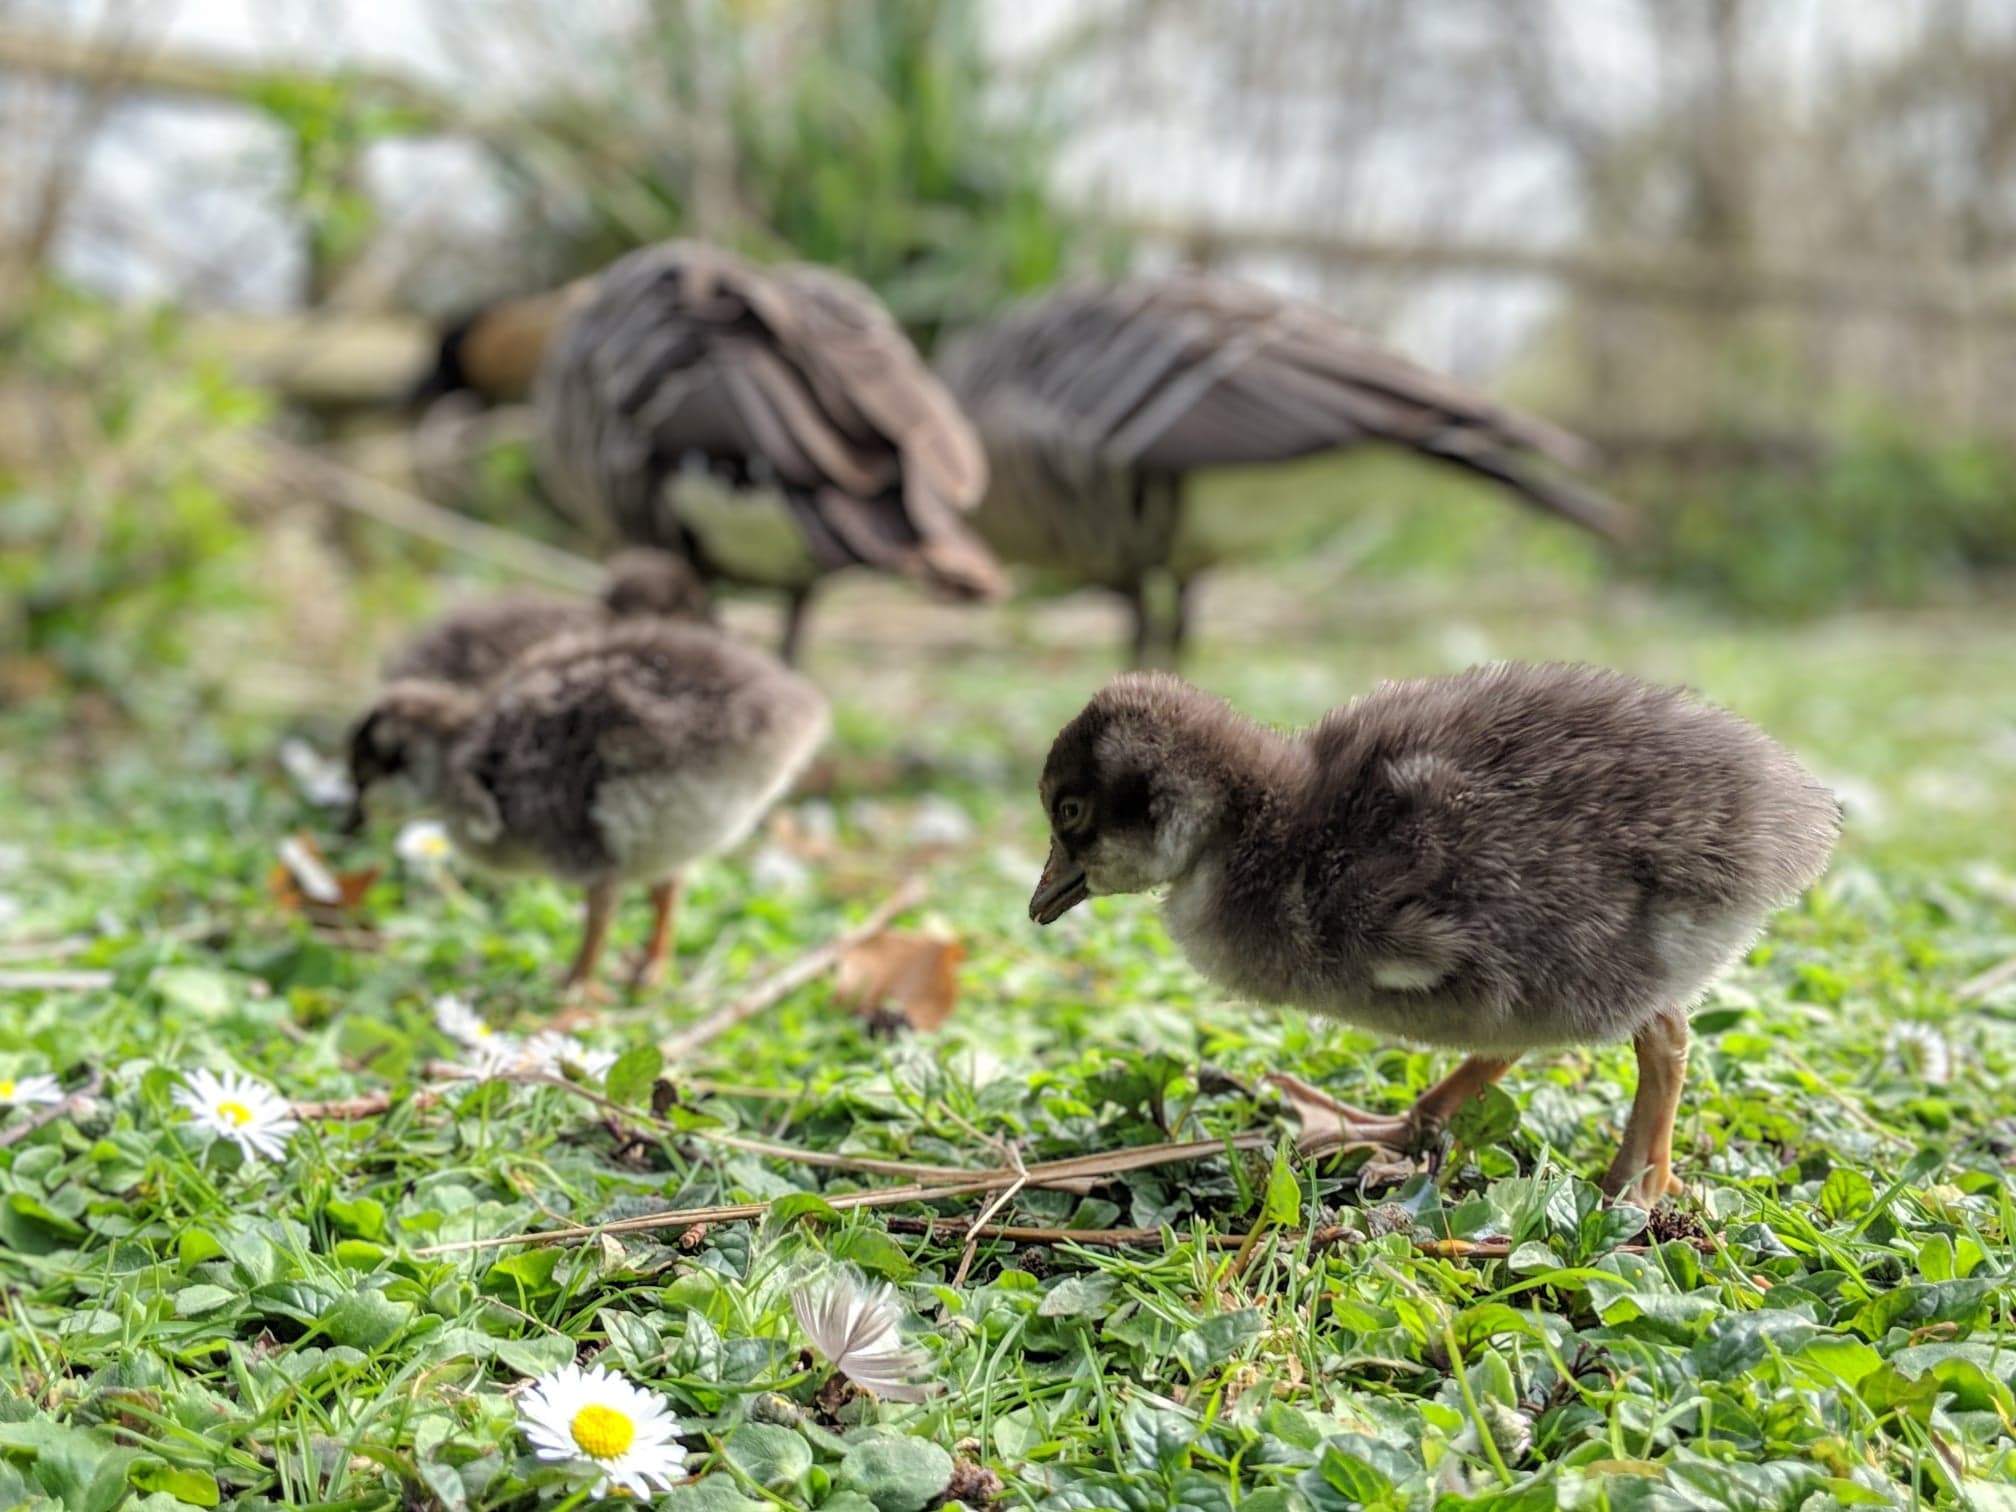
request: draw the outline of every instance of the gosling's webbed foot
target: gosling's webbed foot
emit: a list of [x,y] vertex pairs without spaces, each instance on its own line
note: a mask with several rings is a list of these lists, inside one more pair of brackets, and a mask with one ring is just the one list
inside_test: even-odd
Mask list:
[[597,1021],[599,1009],[611,1000],[611,993],[605,985],[593,979],[575,979],[570,977],[563,985],[560,997],[560,1009],[549,1022],[553,1029],[569,1032]]
[[669,975],[666,956],[642,952],[631,961],[625,973],[625,984],[632,993],[645,993],[663,984]]
[[1381,1171],[1403,1168],[1410,1175],[1416,1165],[1413,1155],[1422,1133],[1413,1114],[1390,1115],[1373,1113],[1343,1103],[1288,1073],[1273,1073],[1265,1079],[1281,1091],[1295,1111],[1302,1127],[1297,1150],[1309,1157],[1362,1150],[1369,1154],[1368,1168],[1376,1165]]
[[1621,1171],[1614,1165],[1601,1184],[1605,1194],[1612,1202],[1635,1206],[1651,1212],[1665,1197],[1686,1197],[1689,1190],[1685,1183],[1671,1173],[1670,1168],[1649,1168],[1639,1172]]

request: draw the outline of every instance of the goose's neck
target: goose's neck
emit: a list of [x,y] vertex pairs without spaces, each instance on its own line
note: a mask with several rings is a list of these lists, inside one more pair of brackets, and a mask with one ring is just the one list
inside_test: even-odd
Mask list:
[[592,288],[588,280],[578,280],[554,291],[502,301],[488,308],[471,324],[462,346],[461,363],[472,387],[493,402],[519,401],[528,396],[546,352],[563,322],[571,315]]
[[1173,885],[1171,896],[1199,884],[1219,889],[1238,868],[1227,864],[1230,856],[1278,855],[1314,771],[1304,742],[1258,725],[1250,725],[1238,732],[1241,739],[1221,741],[1211,755],[1208,772],[1210,822],[1201,827],[1191,866]]
[[1299,871],[1295,829],[1314,769],[1303,742],[1270,734],[1270,740],[1230,770],[1219,823],[1209,843],[1200,847],[1192,867],[1170,887],[1163,909],[1164,924],[1195,969],[1224,990],[1256,1000],[1286,1001],[1292,994],[1308,924],[1305,890]]

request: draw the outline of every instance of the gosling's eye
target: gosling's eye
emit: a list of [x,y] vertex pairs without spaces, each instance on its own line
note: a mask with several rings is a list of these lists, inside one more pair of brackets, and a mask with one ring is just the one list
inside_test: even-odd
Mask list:
[[1075,796],[1068,796],[1059,800],[1055,813],[1056,822],[1059,828],[1067,830],[1074,829],[1082,822],[1086,813],[1086,805],[1083,799]]

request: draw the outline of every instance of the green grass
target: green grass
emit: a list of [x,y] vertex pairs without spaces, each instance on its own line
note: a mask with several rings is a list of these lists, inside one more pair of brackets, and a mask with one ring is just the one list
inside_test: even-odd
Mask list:
[[[94,1104],[0,1152],[0,1504],[529,1508],[558,1494],[515,1428],[510,1386],[586,1351],[664,1392],[684,1422],[697,1480],[665,1505],[919,1508],[944,1493],[954,1460],[998,1475],[1006,1505],[1124,1509],[2016,1507],[2010,1155],[2016,1144],[2012,1000],[1959,1001],[1956,986],[2016,952],[2016,631],[2005,616],[1844,619],[1740,630],[1653,602],[1560,586],[1382,586],[1343,577],[1321,556],[1210,592],[1196,677],[1267,719],[1305,720],[1377,679],[1507,655],[1590,658],[1698,686],[1780,733],[1849,794],[1850,832],[1832,875],[1703,1006],[1678,1145],[1700,1240],[1656,1240],[1594,1193],[1633,1083],[1623,1048],[1524,1062],[1431,1178],[1364,1194],[1349,1167],[1302,1165],[1265,1073],[1287,1067],[1357,1102],[1399,1108],[1447,1062],[1299,1015],[1222,1002],[1175,956],[1146,899],[1099,901],[1040,933],[1023,917],[1042,842],[1032,785],[1050,734],[1111,668],[1114,626],[1077,602],[964,620],[913,609],[898,591],[841,591],[813,671],[840,703],[836,791],[793,808],[801,830],[833,832],[792,881],[760,841],[698,873],[680,930],[680,984],[654,1001],[614,1003],[585,1037],[613,1051],[649,1044],[864,913],[907,875],[930,879],[921,918],[964,941],[959,1009],[938,1034],[876,1038],[816,983],[667,1072],[674,1100],[623,1114],[633,1145],[577,1093],[495,1083],[370,1119],[305,1125],[282,1166],[246,1166],[171,1109],[175,1073],[236,1065],[301,1100],[411,1091],[441,1040],[428,1005],[450,991],[521,1032],[545,1021],[575,927],[575,899],[546,883],[441,885],[392,864],[386,834],[341,849],[272,763],[275,723],[190,703],[139,733],[63,704],[0,718],[3,938],[74,941],[59,958],[12,945],[2,969],[108,970],[109,989],[8,993],[0,1019],[0,1074],[102,1072]],[[1008,1140],[1026,1160],[1271,1129],[1275,1147],[1118,1177],[1085,1194],[1021,1191],[1003,1216],[1031,1226],[1163,1228],[1164,1243],[1128,1249],[986,1242],[960,1285],[961,1244],[888,1218],[976,1212],[980,1197],[848,1214],[796,1200],[766,1220],[538,1249],[417,1254],[426,1247],[702,1204],[853,1192],[891,1179],[753,1156],[712,1137],[733,1132],[854,1155],[994,1168]],[[921,1407],[837,1400],[792,1322],[789,1291],[829,1258],[894,1281],[943,1393]],[[338,865],[385,864],[364,905],[370,945],[322,939],[268,890],[277,842],[299,828],[321,833]],[[938,845],[945,802],[972,820],[970,837]],[[1478,1242],[1492,1258],[1437,1258],[1433,1239]],[[306,723],[333,750],[337,722]]]

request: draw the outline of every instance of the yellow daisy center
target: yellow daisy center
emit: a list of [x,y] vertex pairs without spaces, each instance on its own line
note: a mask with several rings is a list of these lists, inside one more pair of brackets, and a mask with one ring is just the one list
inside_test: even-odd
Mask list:
[[0,1078],[0,1100],[10,1100],[15,1096],[17,1089],[17,1082],[12,1079]]
[[598,1403],[587,1405],[575,1414],[570,1424],[570,1433],[578,1447],[591,1458],[602,1460],[618,1458],[629,1449],[635,1438],[635,1425],[629,1417],[617,1409]]
[[479,1040],[491,1037],[494,1031],[491,1026],[486,1023],[480,1023],[473,1029],[473,1037]]
[[246,1104],[233,1100],[226,1100],[219,1103],[216,1110],[219,1115],[234,1126],[243,1126],[253,1121],[253,1113]]

